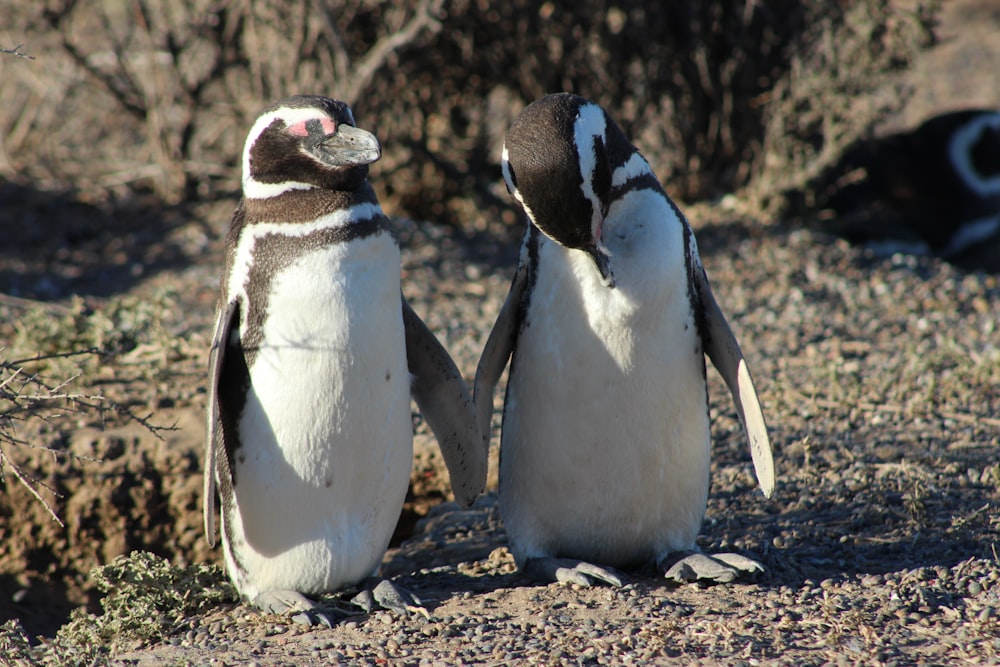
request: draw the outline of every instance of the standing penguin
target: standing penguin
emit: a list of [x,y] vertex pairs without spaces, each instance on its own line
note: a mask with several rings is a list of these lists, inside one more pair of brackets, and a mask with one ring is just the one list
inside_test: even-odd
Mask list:
[[[377,571],[401,511],[412,465],[411,393],[438,438],[459,503],[471,504],[485,484],[486,458],[469,391],[447,352],[401,296],[399,247],[367,178],[368,165],[381,157],[376,136],[356,127],[351,110],[344,103],[318,96],[296,96],[277,102],[255,120],[243,152],[243,197],[234,214],[227,240],[219,310],[210,356],[209,397],[204,516],[209,544],[215,545],[215,488],[221,497],[221,532],[228,573],[241,595],[269,613],[291,613],[298,622],[330,624],[330,614],[307,597],[360,583]],[[413,598],[387,581],[368,591],[366,599],[400,611],[413,605]]]
[[517,564],[532,577],[590,585],[595,579],[621,586],[616,569],[655,563],[670,579],[728,581],[761,565],[737,554],[703,555],[693,551],[708,501],[710,434],[704,354],[709,356],[729,386],[750,443],[757,476],[766,497],[773,491],[773,460],[759,401],[741,350],[714,298],[698,255],[692,231],[679,209],[664,192],[648,164],[601,107],[573,94],[554,94],[528,105],[510,129],[503,149],[502,170],[507,187],[529,219],[512,288],[486,344],[476,373],[475,396],[481,431],[489,436],[493,391],[508,360],[512,356],[503,414],[500,466],[500,510]]

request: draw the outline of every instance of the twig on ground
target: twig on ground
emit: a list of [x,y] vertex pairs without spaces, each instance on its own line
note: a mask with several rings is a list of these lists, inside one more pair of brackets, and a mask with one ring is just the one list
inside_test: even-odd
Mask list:
[[11,361],[0,359],[0,482],[5,469],[9,469],[17,480],[37,499],[60,526],[64,526],[55,509],[42,495],[41,488],[48,491],[58,498],[62,496],[39,477],[27,471],[6,452],[3,445],[32,449],[41,449],[51,454],[55,459],[66,458],[91,461],[95,460],[48,446],[29,442],[16,435],[14,423],[36,419],[47,422],[57,415],[67,413],[95,415],[102,420],[106,410],[110,410],[121,417],[139,424],[162,442],[161,431],[176,430],[176,426],[162,427],[149,422],[152,414],[141,416],[134,413],[128,406],[112,401],[100,394],[74,393],[66,391],[66,387],[80,378],[79,373],[54,384],[48,383],[37,374],[26,371],[22,364],[85,355],[102,354],[95,348],[42,355]]
[[0,53],[13,55],[20,58],[31,60],[35,60],[35,57],[23,52],[20,50],[23,46],[23,44],[19,44],[12,49],[0,48]]

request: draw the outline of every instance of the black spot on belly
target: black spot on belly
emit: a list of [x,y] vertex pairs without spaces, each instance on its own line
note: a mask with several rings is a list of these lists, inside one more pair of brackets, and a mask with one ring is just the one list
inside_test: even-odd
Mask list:
[[391,377],[391,374],[388,370],[385,375],[385,380],[386,382],[390,381]]

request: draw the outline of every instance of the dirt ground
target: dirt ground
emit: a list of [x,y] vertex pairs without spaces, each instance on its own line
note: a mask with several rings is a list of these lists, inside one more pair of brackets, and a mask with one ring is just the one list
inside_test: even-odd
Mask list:
[[[778,488],[769,500],[757,490],[744,438],[721,380],[710,370],[714,444],[711,495],[700,545],[707,550],[737,550],[761,560],[767,570],[754,580],[721,587],[669,586],[648,573],[636,573],[624,589],[539,586],[516,573],[490,493],[466,512],[447,502],[447,481],[433,440],[417,418],[416,465],[398,540],[385,558],[384,571],[424,598],[431,617],[371,614],[328,629],[305,630],[236,604],[224,604],[188,618],[185,627],[159,643],[118,647],[112,664],[320,665],[347,662],[362,664],[995,664],[1000,661],[1000,463],[1000,286],[997,274],[907,255],[878,256],[802,223],[759,225],[720,205],[693,209],[692,218],[708,275],[754,370],[775,448]],[[53,320],[70,316],[72,294],[84,295],[84,312],[125,296],[161,313],[156,344],[139,345],[96,370],[96,387],[162,428],[157,437],[141,424],[110,416],[105,426],[73,415],[22,427],[21,436],[76,455],[55,459],[46,451],[5,446],[2,454],[36,471],[59,495],[42,490],[66,525],[59,526],[8,470],[0,496],[0,623],[17,617],[30,636],[53,637],[75,607],[99,608],[89,569],[133,550],[150,550],[178,564],[221,561],[221,550],[207,548],[201,523],[204,374],[224,234],[232,204],[200,207],[192,216],[171,211],[117,217],[79,200],[50,198],[10,185],[0,189],[6,239],[0,259],[0,321],[4,338],[15,338],[19,322],[39,299]],[[483,343],[507,290],[515,255],[514,239],[399,220],[406,296],[471,378]],[[944,3],[941,45],[924,56],[910,74],[915,96],[885,131],[911,127],[933,113],[967,107],[1000,107],[1000,11],[971,0]],[[496,489],[495,449],[490,487]]]

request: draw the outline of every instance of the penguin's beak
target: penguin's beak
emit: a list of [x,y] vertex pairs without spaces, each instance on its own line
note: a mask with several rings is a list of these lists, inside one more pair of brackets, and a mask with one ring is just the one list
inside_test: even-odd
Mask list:
[[595,263],[600,274],[604,285],[609,288],[615,288],[615,280],[610,265],[610,259],[607,253],[596,244],[583,248]]
[[318,149],[324,162],[332,166],[358,166],[372,163],[381,158],[381,146],[377,138],[370,132],[345,124],[341,124],[334,133],[326,136],[319,145]]

